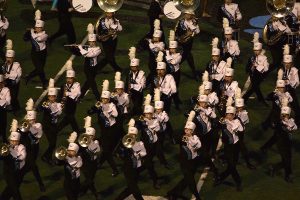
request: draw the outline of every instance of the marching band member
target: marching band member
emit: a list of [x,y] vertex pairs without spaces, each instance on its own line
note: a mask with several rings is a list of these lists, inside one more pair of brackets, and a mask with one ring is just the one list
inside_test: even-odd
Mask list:
[[217,37],[212,39],[212,46],[211,61],[207,64],[206,69],[206,70],[209,74],[209,80],[212,82],[213,86],[213,91],[217,91],[219,87],[220,83],[224,77],[226,65],[226,62],[221,59],[220,54],[220,50],[218,47],[219,43],[219,39]]
[[233,31],[232,27],[229,26],[229,22],[228,21],[225,17],[223,20],[224,38],[222,42],[222,56],[224,60],[225,60],[230,57],[234,60],[236,60],[240,54],[240,50],[239,45],[237,40],[233,39]]
[[90,23],[87,28],[88,34],[88,45],[86,49],[86,46],[78,45],[78,49],[80,50],[80,54],[84,57],[85,57],[84,67],[84,71],[86,78],[86,80],[81,89],[81,94],[80,99],[81,99],[85,96],[88,89],[91,88],[93,93],[95,96],[97,101],[101,100],[100,99],[100,95],[98,91],[96,82],[95,80],[97,68],[98,58],[101,52],[101,48],[96,45],[96,34],[94,34],[94,26]]
[[96,198],[96,200],[100,199],[100,197],[98,193],[97,192],[94,181],[97,169],[97,161],[99,156],[98,156],[100,152],[100,147],[99,142],[96,138],[95,140],[96,134],[96,130],[92,127],[91,122],[92,118],[90,116],[86,116],[88,117],[84,118],[85,122],[84,129],[85,127],[85,133],[84,133],[90,142],[85,146],[81,146],[81,153],[83,161],[82,171],[84,176],[85,176],[85,181],[81,184],[80,193],[81,194],[85,194],[89,190],[91,191]]
[[[150,4],[149,10],[148,10],[147,14],[149,18],[149,20],[150,30],[148,34],[147,34],[150,39],[153,34],[155,29],[154,23],[156,19],[160,21],[160,30],[164,31],[163,30],[162,23],[162,18],[165,16],[163,12],[162,6],[160,2],[162,0],[152,0]],[[164,33],[162,33],[162,41],[164,41],[165,40]]]
[[58,31],[54,34],[50,36],[49,40],[48,40],[50,44],[57,38],[62,36],[63,35],[67,35],[69,45],[70,44],[74,44],[76,41],[76,35],[73,24],[71,18],[72,13],[73,9],[72,5],[70,0],[58,0],[56,4],[56,9],[54,9],[58,11],[58,17],[59,27]]
[[64,181],[63,186],[66,197],[67,200],[77,200],[80,189],[80,180],[81,170],[83,163],[82,159],[80,155],[78,155],[79,147],[79,145],[75,142],[77,138],[77,133],[73,131],[68,139],[69,144],[67,149],[67,153],[66,157],[62,160],[60,160],[56,163],[59,165],[64,165]]
[[129,121],[128,128],[128,132],[127,136],[131,136],[135,138],[133,143],[132,146],[127,146],[123,143],[121,147],[120,154],[123,161],[123,166],[124,176],[126,180],[127,186],[117,197],[115,200],[121,200],[125,199],[131,194],[133,195],[136,200],[144,200],[141,193],[137,183],[138,183],[139,177],[140,172],[143,170],[144,164],[143,160],[147,154],[144,144],[142,141],[136,141],[137,136],[138,134],[138,130],[135,126],[135,122],[133,118]]
[[30,41],[32,45],[31,56],[33,64],[35,68],[35,69],[28,74],[25,78],[27,84],[30,80],[36,76],[39,76],[42,83],[44,89],[48,88],[47,87],[47,80],[45,75],[44,68],[46,62],[47,54],[47,46],[46,41],[47,43],[48,36],[44,30],[44,21],[41,20],[41,13],[38,9],[35,13],[35,27],[27,31],[24,35],[24,40],[26,41]]
[[201,142],[195,132],[194,133],[196,126],[193,122],[195,116],[195,112],[191,110],[187,121],[184,128],[184,133],[180,142],[179,161],[180,167],[184,177],[182,178],[174,188],[167,193],[169,200],[175,200],[182,196],[182,194],[185,188],[188,187],[197,200],[201,199],[198,191],[194,176],[197,170],[198,151],[201,147]]
[[200,30],[197,19],[196,20],[194,11],[185,11],[184,16],[184,18],[179,20],[176,26],[175,31],[176,36],[180,46],[182,46],[183,50],[182,58],[181,63],[187,60],[188,64],[190,67],[192,71],[192,73],[195,79],[198,80],[196,69],[193,56],[191,52],[192,51],[193,43],[193,38],[200,33]]
[[140,66],[140,60],[135,57],[136,51],[135,47],[131,47],[129,51],[130,63],[130,71],[126,79],[126,87],[125,91],[130,95],[131,102],[132,100],[133,107],[131,111],[131,116],[138,115],[142,114],[143,96],[143,90],[145,89],[146,85],[146,80],[145,73],[144,71],[140,69],[139,64]]
[[280,119],[280,110],[282,103],[286,100],[290,103],[294,102],[292,97],[288,91],[286,91],[286,86],[285,81],[281,79],[284,76],[280,73],[283,71],[279,71],[278,78],[278,79],[276,82],[276,88],[273,92],[268,95],[267,96],[266,100],[272,102],[272,108],[267,118],[262,124],[262,128],[265,130],[267,130],[276,120]]
[[79,132],[79,129],[78,124],[75,117],[78,100],[81,94],[80,85],[80,83],[75,81],[75,72],[72,67],[72,61],[68,60],[65,65],[66,69],[66,82],[61,88],[61,102],[64,108],[65,116],[64,114],[63,120],[59,122],[57,131],[59,132],[65,127],[70,124],[72,127],[73,131],[78,132]]
[[51,165],[53,164],[52,157],[52,155],[56,146],[57,137],[58,133],[57,130],[58,118],[62,113],[62,104],[56,101],[57,97],[57,90],[54,86],[54,80],[50,78],[49,82],[48,93],[48,100],[44,101],[41,108],[43,112],[43,117],[42,121],[43,131],[48,141],[48,147],[44,154],[42,156],[42,160],[47,163]]
[[24,172],[22,175],[22,180],[24,175],[25,176],[27,172],[32,171],[33,174],[35,178],[39,185],[40,191],[44,192],[46,191],[45,186],[42,180],[38,166],[36,161],[38,157],[39,151],[39,143],[41,138],[43,134],[43,130],[42,125],[41,123],[36,122],[36,116],[37,114],[34,108],[34,103],[32,99],[29,99],[26,104],[26,108],[25,109],[27,113],[25,117],[25,121],[19,127],[18,132],[20,132],[21,136],[21,142],[26,148],[26,152],[27,152],[25,168]]
[[19,132],[17,132],[18,124],[17,120],[13,120],[11,128],[11,133],[9,137],[9,155],[5,156],[0,155],[0,159],[3,159],[3,175],[7,185],[6,186],[2,192],[1,196],[0,196],[2,200],[8,200],[12,198],[20,200],[22,199],[21,194],[19,190],[19,188],[21,184],[21,177],[24,169],[26,156],[26,150],[25,146],[20,143],[20,138],[21,136]]
[[11,103],[11,97],[9,88],[5,87],[5,82],[4,77],[1,73],[0,76],[0,135],[2,138],[2,142],[6,142],[6,137],[7,119],[7,110]]
[[6,33],[9,27],[9,23],[8,19],[4,16],[3,11],[0,12],[2,12],[0,18],[0,57],[4,62],[5,60],[5,54],[3,48],[5,47],[6,41]]
[[300,123],[300,109],[298,100],[296,92],[296,90],[299,85],[299,75],[298,70],[293,64],[293,59],[292,55],[289,54],[289,46],[287,45],[285,45],[285,47],[283,59],[283,67],[279,69],[279,70],[278,74],[282,76],[282,77],[279,78],[285,81],[286,90],[289,92],[293,99],[291,106],[293,109],[295,113],[295,117],[296,123]]
[[242,18],[242,15],[239,9],[239,8],[238,4],[234,3],[232,3],[232,0],[225,0],[223,4],[220,6],[218,11],[217,16],[219,22],[222,23],[223,19],[224,18],[228,19],[230,27],[231,27],[235,30],[233,32],[234,37],[233,35],[234,40],[239,40],[239,24]]
[[167,113],[164,110],[164,102],[160,100],[160,95],[161,97],[160,91],[159,89],[155,89],[154,92],[154,110],[155,108],[154,116],[159,122],[160,126],[160,130],[157,132],[158,142],[157,148],[159,149],[157,153],[158,153],[158,157],[161,163],[162,164],[168,169],[172,168],[171,167],[168,163],[165,157],[163,150],[163,146],[165,138],[165,135],[169,132],[171,139],[173,139],[171,129],[171,125],[169,121],[169,117]]
[[259,101],[263,103],[264,105],[268,105],[266,103],[263,95],[260,88],[260,85],[263,81],[269,69],[269,64],[267,56],[265,54],[265,50],[262,49],[262,43],[259,42],[259,34],[257,31],[254,35],[253,43],[253,49],[254,55],[251,56],[248,60],[248,62],[246,66],[246,71],[249,75],[251,82],[251,88],[245,93],[243,97],[246,103],[253,92],[255,92]]
[[112,176],[114,177],[118,175],[119,173],[113,158],[113,154],[116,147],[121,138],[121,133],[120,133],[118,124],[116,123],[116,119],[118,116],[118,112],[116,107],[114,103],[110,102],[111,94],[109,90],[109,81],[104,79],[103,86],[101,96],[101,102],[99,101],[93,106],[91,110],[88,111],[88,114],[92,114],[96,113],[98,117],[98,121],[101,131],[102,142],[103,150],[102,154],[100,158],[99,165],[102,165],[106,160],[111,167],[113,171]]
[[[219,102],[219,99],[216,92],[213,89],[213,83],[209,81],[209,73],[206,71],[205,71],[202,78],[204,90],[204,95],[207,95],[208,99],[208,103],[209,107],[211,107],[215,112],[215,109]],[[200,92],[201,87],[200,85],[199,90]]]
[[166,112],[169,113],[171,108],[172,97],[177,91],[176,83],[173,76],[171,74],[167,74],[166,69],[166,63],[162,61],[163,59],[163,53],[161,52],[159,52],[157,59],[157,68],[156,66],[157,75],[154,79],[153,84],[153,88],[156,88],[160,90],[161,94],[161,98],[164,103],[164,107]]
[[242,98],[241,89],[237,89],[235,96],[236,117],[240,121],[244,128],[244,131],[238,132],[239,142],[240,146],[240,150],[249,169],[256,169],[256,167],[252,164],[251,164],[248,153],[248,149],[247,148],[244,139],[246,123],[247,125],[249,122],[249,118],[247,110],[245,108],[244,99]]
[[223,121],[221,119],[222,135],[222,141],[224,145],[224,150],[225,158],[227,161],[227,169],[222,173],[219,176],[215,181],[215,185],[221,184],[230,174],[232,176],[236,184],[237,191],[242,191],[242,187],[241,185],[242,183],[241,178],[236,168],[237,163],[239,158],[240,148],[238,133],[244,130],[243,126],[239,120],[235,118],[236,113],[236,109],[235,108],[231,106],[227,106],[226,109],[226,113],[225,117]]
[[147,85],[153,80],[156,74],[156,65],[157,61],[156,59],[160,51],[164,51],[165,49],[165,44],[161,39],[162,33],[163,33],[161,29],[160,31],[160,22],[158,19],[154,21],[154,30],[153,37],[152,39],[148,39],[149,45],[149,63],[148,61],[149,72],[150,72],[147,78]]
[[136,125],[137,127],[141,132],[141,136],[140,138],[143,142],[145,146],[147,153],[145,157],[145,167],[146,167],[153,182],[153,186],[155,189],[159,189],[160,187],[158,180],[157,174],[154,168],[153,160],[155,155],[161,155],[161,149],[157,148],[158,144],[158,136],[157,134],[159,130],[160,132],[160,125],[158,120],[154,118],[154,108],[151,104],[151,95],[148,94],[145,98],[144,107],[144,115],[142,115]]
[[98,31],[98,39],[102,44],[103,49],[105,56],[99,63],[99,67],[98,71],[105,67],[108,63],[109,64],[111,65],[115,72],[120,71],[121,73],[122,69],[117,65],[115,58],[115,54],[117,46],[118,40],[117,33],[123,30],[123,29],[118,19],[115,18],[115,13],[113,12],[105,12],[105,17],[101,18],[99,22]]
[[276,125],[274,130],[276,133],[278,139],[277,141],[277,145],[279,153],[281,157],[281,162],[277,163],[277,164],[272,166],[271,168],[271,172],[270,173],[272,177],[276,174],[276,172],[283,168],[284,168],[285,174],[285,180],[290,183],[293,182],[292,176],[292,165],[291,167],[292,159],[292,139],[293,135],[292,133],[296,131],[298,129],[293,118],[290,117],[291,109],[290,107],[285,106],[281,108],[281,115],[280,119]]
[[177,52],[178,43],[175,39],[175,34],[174,30],[170,30],[169,43],[169,48],[167,51],[166,49],[165,58],[167,66],[167,71],[173,76],[176,83],[177,91],[173,96],[174,102],[177,109],[179,108],[179,104],[182,104],[182,102],[179,97],[179,87],[181,74],[180,71],[180,65],[182,58],[182,57],[181,53]]
[[15,62],[15,51],[11,48],[13,48],[13,45],[11,40],[9,40],[8,39],[6,49],[7,47],[6,56],[6,61],[2,67],[2,74],[3,74],[5,78],[5,82],[6,86],[10,89],[11,97],[11,103],[12,109],[14,112],[19,110],[20,109],[20,105],[18,99],[19,89],[20,85],[20,81],[22,74],[22,70],[21,66],[19,62]]

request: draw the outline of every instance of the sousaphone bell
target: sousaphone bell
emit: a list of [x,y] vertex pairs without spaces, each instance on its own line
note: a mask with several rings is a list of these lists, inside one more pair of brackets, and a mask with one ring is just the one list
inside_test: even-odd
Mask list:
[[62,146],[60,147],[58,147],[55,151],[55,157],[59,160],[65,160],[67,156],[67,148]]
[[173,0],[175,7],[183,13],[187,11],[194,11],[198,8],[200,4],[200,0]]
[[97,0],[98,5],[100,8],[101,9],[105,12],[114,12],[118,10],[122,7],[124,0]]

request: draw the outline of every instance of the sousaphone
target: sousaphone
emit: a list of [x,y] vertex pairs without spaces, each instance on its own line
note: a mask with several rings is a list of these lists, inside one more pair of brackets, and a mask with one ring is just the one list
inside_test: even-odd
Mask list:
[[173,0],[173,2],[176,8],[183,13],[187,11],[194,11],[198,8],[200,4],[200,0]]

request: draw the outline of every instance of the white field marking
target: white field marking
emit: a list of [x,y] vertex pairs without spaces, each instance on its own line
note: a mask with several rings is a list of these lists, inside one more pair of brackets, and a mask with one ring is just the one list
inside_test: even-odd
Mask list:
[[[34,106],[37,107],[41,102],[47,94],[48,90],[49,89],[46,89],[37,100],[38,101],[36,101]],[[66,70],[65,65],[64,65],[56,75],[54,78],[55,83],[61,76],[65,71]],[[88,36],[87,34],[86,37],[82,40],[81,45],[83,45],[87,42]],[[76,56],[74,55],[73,55],[67,60],[69,60],[73,61],[74,60]],[[101,15],[98,19],[97,21],[102,17],[105,15]]]
[[[144,196],[142,197],[146,200],[168,200],[166,198],[159,196]],[[124,200],[134,200],[136,199],[132,196],[134,195],[131,195]]]
[[[37,86],[34,88],[39,89],[43,89],[43,87],[41,86]],[[61,88],[56,87],[57,90],[61,90]]]

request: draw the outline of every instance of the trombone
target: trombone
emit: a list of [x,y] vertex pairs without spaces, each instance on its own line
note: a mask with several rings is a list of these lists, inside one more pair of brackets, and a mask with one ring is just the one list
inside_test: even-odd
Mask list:
[[92,140],[90,136],[86,134],[83,134],[79,136],[78,141],[79,145],[84,148],[88,147],[92,141]]
[[10,152],[9,149],[11,145],[6,143],[2,143],[4,144],[0,145],[0,155],[1,157],[5,157],[9,155]]
[[66,159],[68,153],[67,152],[67,148],[62,146],[60,147],[58,147],[55,151],[55,156],[58,160],[62,160],[61,161]]
[[133,134],[129,134],[125,135],[122,139],[122,144],[127,148],[132,148],[135,143],[137,139],[137,136]]

